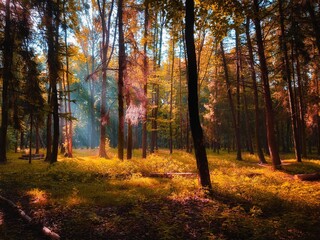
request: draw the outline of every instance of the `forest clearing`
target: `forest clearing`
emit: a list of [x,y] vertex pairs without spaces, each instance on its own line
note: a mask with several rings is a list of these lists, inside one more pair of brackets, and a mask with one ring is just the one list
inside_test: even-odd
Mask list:
[[[187,177],[175,176],[171,178],[148,177],[153,173],[184,172],[197,172],[194,155],[179,151],[171,155],[168,150],[162,150],[143,159],[139,158],[135,152],[132,160],[121,161],[116,158],[107,159],[97,158],[97,151],[89,150],[75,150],[75,158],[60,157],[58,162],[53,165],[36,159],[30,164],[25,160],[18,159],[19,154],[10,153],[8,165],[0,165],[0,195],[5,196],[16,203],[33,218],[60,235],[61,239],[300,239],[317,240],[320,233],[319,225],[320,221],[320,181],[302,181],[294,178],[294,174],[320,172],[320,160],[306,160],[297,164],[291,156],[284,160],[283,171],[273,171],[270,165],[266,166],[259,165],[256,156],[246,154],[243,161],[234,160],[234,155],[223,152],[219,154],[208,154],[213,190],[212,196],[207,198],[200,189],[197,177]],[[7,225],[5,218],[0,221],[0,239],[19,239],[19,234],[25,234],[25,239],[35,239],[32,234],[30,238],[20,229],[13,229]],[[112,149],[110,155],[116,155],[116,150]],[[4,203],[0,201],[0,213]]]

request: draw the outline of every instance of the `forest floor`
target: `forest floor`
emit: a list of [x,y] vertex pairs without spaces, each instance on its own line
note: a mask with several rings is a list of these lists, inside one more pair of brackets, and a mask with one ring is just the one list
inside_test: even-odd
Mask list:
[[[199,188],[197,178],[193,175],[186,177],[176,175],[171,178],[151,177],[155,173],[197,173],[194,156],[181,151],[176,151],[171,155],[165,150],[161,150],[144,160],[138,157],[140,152],[135,152],[133,160],[118,161],[112,149],[110,153],[111,159],[98,159],[96,150],[75,150],[75,157],[71,159],[60,157],[58,162],[52,165],[36,159],[30,164],[25,160],[17,159],[22,154],[10,153],[8,163],[0,166],[0,195],[9,199],[22,208],[36,222],[40,222],[61,236],[61,239],[131,239],[287,239],[320,239],[320,181],[301,181],[294,178],[294,174],[320,172],[320,160],[304,159],[302,163],[297,163],[288,155],[283,156],[283,171],[273,171],[270,167],[257,164],[257,157],[244,153],[242,161],[236,161],[234,154],[223,153],[218,154],[210,153],[208,157],[213,188],[213,197],[209,200]],[[17,218],[4,203],[0,203],[0,239],[45,239]]]

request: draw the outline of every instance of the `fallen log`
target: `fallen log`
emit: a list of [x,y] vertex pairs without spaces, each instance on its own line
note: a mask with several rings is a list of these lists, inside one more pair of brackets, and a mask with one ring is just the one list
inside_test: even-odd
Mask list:
[[[24,219],[28,224],[32,225],[34,221],[33,220],[30,216],[25,213],[22,209],[10,200],[0,195],[0,200],[2,201],[18,213],[22,219]],[[40,228],[43,234],[53,240],[60,240],[60,236],[56,233],[52,231],[47,227],[41,224]]]
[[294,175],[294,179],[300,180],[303,181],[315,181],[320,180],[320,174],[318,173],[311,173],[307,174],[298,174]]
[[197,173],[187,172],[182,173],[174,172],[169,172],[167,173],[152,173],[144,175],[147,177],[164,178],[172,178],[176,176],[186,177],[187,178],[192,177],[196,177],[197,175]]

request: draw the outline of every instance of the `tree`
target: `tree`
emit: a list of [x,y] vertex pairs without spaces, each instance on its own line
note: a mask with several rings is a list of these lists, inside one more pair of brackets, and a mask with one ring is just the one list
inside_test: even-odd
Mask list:
[[235,133],[236,140],[237,154],[236,159],[238,160],[242,160],[241,151],[240,133],[239,122],[237,119],[236,113],[232,97],[231,86],[229,77],[229,73],[226,59],[224,50],[223,41],[221,41],[220,44],[221,53],[223,62],[223,66],[224,70],[226,85],[228,95],[228,99],[231,113],[232,117],[232,121]]
[[102,37],[101,52],[102,74],[101,98],[100,118],[100,137],[99,156],[104,158],[108,157],[107,156],[105,148],[106,142],[105,140],[106,136],[106,126],[107,120],[106,122],[107,117],[106,104],[107,79],[107,68],[111,58],[112,54],[111,53],[108,60],[108,55],[110,35],[111,19],[113,11],[114,0],[111,2],[111,6],[107,17],[107,23],[106,20],[106,0],[102,0],[102,3],[100,3],[100,0],[97,0],[101,22],[102,28]]
[[292,85],[291,74],[290,62],[289,61],[288,52],[285,33],[284,22],[284,15],[283,10],[282,1],[278,1],[279,8],[280,22],[280,29],[281,33],[280,38],[279,44],[280,42],[280,49],[282,56],[283,71],[282,76],[284,80],[287,84],[288,93],[289,97],[289,104],[291,121],[292,127],[294,147],[297,162],[301,162],[301,151],[299,131],[298,124],[298,118],[295,101],[295,98]]
[[253,49],[249,30],[250,26],[250,19],[251,18],[247,17],[246,24],[246,32],[247,42],[249,57],[249,66],[251,74],[252,84],[253,88],[254,100],[255,122],[255,137],[257,153],[259,158],[259,162],[262,163],[266,163],[262,149],[261,139],[260,130],[260,126],[259,117],[260,113],[259,106],[259,99],[257,83],[255,67],[254,66],[254,62]]
[[281,168],[281,162],[278,150],[274,129],[275,129],[274,124],[274,119],[272,101],[271,97],[269,81],[268,76],[268,69],[264,51],[263,39],[262,34],[260,19],[260,9],[258,0],[254,0],[253,7],[254,13],[255,15],[253,20],[254,20],[256,35],[256,39],[258,48],[258,52],[260,64],[261,77],[263,82],[264,95],[266,115],[266,122],[267,138],[269,150],[270,152],[270,156],[274,169],[278,169]]
[[144,105],[143,107],[145,112],[143,117],[142,128],[142,158],[146,158],[147,154],[147,87],[148,73],[149,69],[147,52],[148,40],[149,10],[149,2],[150,1],[146,0],[144,2],[144,33],[143,54],[143,66],[144,90],[145,98]]
[[203,138],[203,134],[202,129],[200,124],[198,104],[198,81],[197,66],[195,49],[194,40],[194,0],[186,0],[185,30],[185,38],[187,50],[187,57],[188,61],[187,65],[188,73],[188,101],[190,121],[190,125],[193,139],[194,143],[195,153],[201,186],[209,190],[210,191],[212,189],[208,164],[207,156]]
[[1,117],[2,121],[1,121],[0,144],[0,163],[5,163],[7,160],[6,154],[7,148],[7,138],[8,116],[8,89],[9,85],[12,80],[12,73],[13,47],[13,43],[11,23],[11,13],[10,6],[11,2],[10,0],[6,0],[5,11],[6,15],[5,16],[5,26],[4,39],[3,64],[4,66],[2,90],[2,110]]
[[119,39],[119,56],[118,63],[119,67],[118,80],[118,116],[119,120],[118,131],[118,159],[123,160],[124,137],[124,97],[123,93],[124,85],[124,77],[126,65],[125,46],[124,38],[123,25],[123,0],[118,0],[118,17]]
[[60,18],[59,1],[56,3],[51,0],[47,0],[46,11],[46,20],[45,24],[46,26],[46,39],[48,47],[47,59],[48,65],[48,72],[50,85],[51,91],[50,104],[52,112],[48,113],[53,115],[53,131],[52,150],[51,155],[48,156],[48,151],[47,154],[48,160],[52,163],[56,162],[58,157],[59,137],[59,114],[58,97],[57,84],[59,80],[60,63],[59,56],[59,34]]

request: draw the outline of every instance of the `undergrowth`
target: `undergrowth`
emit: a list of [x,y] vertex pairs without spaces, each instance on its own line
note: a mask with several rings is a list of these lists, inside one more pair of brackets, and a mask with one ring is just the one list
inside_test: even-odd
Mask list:
[[320,172],[320,160],[306,160],[298,164],[291,159],[286,159],[282,171],[273,171],[270,167],[258,165],[256,155],[243,155],[244,161],[236,161],[234,155],[224,153],[208,155],[213,191],[213,199],[206,199],[198,184],[197,177],[154,178],[149,176],[155,173],[197,172],[193,155],[177,150],[171,156],[166,150],[160,150],[144,159],[139,158],[136,151],[132,160],[104,159],[96,157],[96,151],[77,150],[73,159],[60,157],[57,163],[51,165],[40,160],[34,160],[31,165],[26,161],[18,159],[18,154],[10,153],[8,164],[0,166],[0,194],[11,198],[23,206],[33,210],[34,217],[44,219],[67,239],[104,239],[107,234],[112,239],[127,239],[140,237],[142,239],[306,239],[317,239],[320,211],[320,182],[302,182],[293,178],[294,174],[303,173]]

